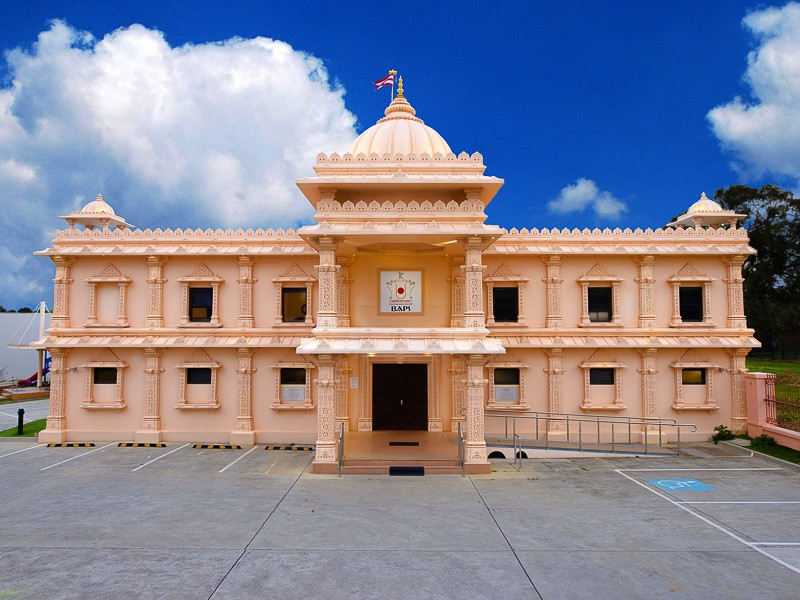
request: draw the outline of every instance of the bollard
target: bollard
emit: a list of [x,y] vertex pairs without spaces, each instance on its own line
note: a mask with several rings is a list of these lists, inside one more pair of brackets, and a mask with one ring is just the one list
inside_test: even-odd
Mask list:
[[23,419],[25,411],[25,410],[21,408],[17,410],[18,420],[17,429],[17,433],[20,437],[23,433]]

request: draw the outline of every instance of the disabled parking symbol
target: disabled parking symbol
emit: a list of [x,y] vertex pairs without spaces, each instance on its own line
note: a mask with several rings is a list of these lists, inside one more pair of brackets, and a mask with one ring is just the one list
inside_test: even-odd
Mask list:
[[680,479],[648,479],[647,481],[653,485],[665,491],[713,491],[717,489],[707,485],[695,479],[682,478]]

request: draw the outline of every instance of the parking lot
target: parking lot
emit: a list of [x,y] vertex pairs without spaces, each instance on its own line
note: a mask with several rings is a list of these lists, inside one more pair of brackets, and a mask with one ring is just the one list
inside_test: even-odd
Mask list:
[[601,458],[526,460],[519,472],[503,460],[494,461],[490,476],[323,476],[310,474],[311,452],[267,450],[262,445],[235,450],[199,449],[190,444],[169,444],[164,448],[129,448],[103,442],[91,448],[52,448],[29,442],[0,443],[0,598],[142,598],[239,599],[272,597],[319,598],[795,598],[800,585],[800,468],[760,458],[733,446],[700,445],[684,458]]

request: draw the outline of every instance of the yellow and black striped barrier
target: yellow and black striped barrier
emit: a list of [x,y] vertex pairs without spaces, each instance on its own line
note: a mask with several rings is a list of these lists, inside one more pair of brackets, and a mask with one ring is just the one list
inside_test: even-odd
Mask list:
[[118,447],[133,447],[154,448],[163,448],[168,447],[163,443],[138,443],[122,442],[118,444]]
[[192,448],[199,449],[223,449],[228,450],[237,449],[241,449],[241,446],[237,445],[223,444],[195,444]]
[[84,442],[66,442],[64,443],[51,443],[47,444],[47,447],[95,447],[96,443]]
[[265,450],[295,451],[312,451],[315,449],[311,446],[307,446],[285,445],[280,446],[274,445],[269,445],[265,447]]

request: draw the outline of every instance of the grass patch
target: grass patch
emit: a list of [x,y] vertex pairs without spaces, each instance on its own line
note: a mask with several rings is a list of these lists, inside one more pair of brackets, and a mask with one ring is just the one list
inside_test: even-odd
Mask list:
[[774,446],[760,446],[757,448],[749,447],[749,449],[757,453],[759,453],[784,460],[791,463],[800,464],[800,451],[795,450],[781,445],[776,445]]
[[[39,419],[24,424],[22,436],[25,437],[33,437],[46,428],[46,419]],[[0,432],[0,437],[17,437],[18,435],[16,426]]]
[[790,372],[800,375],[800,362],[796,362],[764,359],[753,359],[747,358],[746,363],[747,369],[752,372],[763,372],[777,374],[789,371]]

